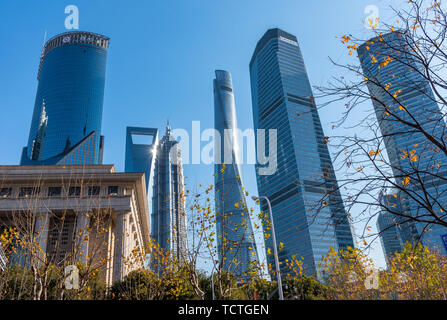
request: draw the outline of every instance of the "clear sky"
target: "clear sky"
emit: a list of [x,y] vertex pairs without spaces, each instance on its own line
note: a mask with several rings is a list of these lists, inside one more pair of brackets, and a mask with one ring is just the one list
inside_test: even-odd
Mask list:
[[[202,129],[214,127],[213,82],[215,68],[232,72],[239,128],[243,130],[253,127],[249,72],[249,61],[257,42],[268,28],[278,27],[297,36],[301,48],[312,85],[322,85],[338,73],[327,57],[340,61],[346,56],[346,49],[337,38],[349,32],[367,38],[370,31],[365,28],[362,22],[368,15],[364,9],[369,5],[377,6],[381,20],[389,16],[391,0],[316,0],[312,1],[290,0],[167,0],[163,1],[149,0],[62,0],[54,1],[2,0],[0,6],[0,41],[2,48],[0,55],[0,109],[0,164],[18,164],[22,148],[27,142],[37,86],[36,76],[45,29],[50,37],[66,31],[64,10],[67,5],[76,5],[79,9],[79,29],[103,34],[111,38],[108,57],[102,132],[105,137],[104,163],[116,165],[118,171],[124,170],[125,126],[159,127],[163,132],[168,118],[172,127],[191,130],[191,121],[200,121]],[[212,183],[213,166],[203,165],[186,165],[184,169],[188,185]],[[331,122],[339,117],[341,108],[334,106],[319,112],[326,135],[331,135]],[[254,166],[244,165],[243,176],[246,187],[251,194],[257,194]],[[380,244],[378,241],[370,254],[377,266],[384,267],[384,260]]]

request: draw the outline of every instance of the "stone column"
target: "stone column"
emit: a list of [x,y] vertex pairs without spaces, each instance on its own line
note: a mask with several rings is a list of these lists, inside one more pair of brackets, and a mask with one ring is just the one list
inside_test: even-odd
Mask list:
[[44,257],[47,252],[47,248],[49,228],[50,220],[50,212],[46,211],[41,211],[36,214],[36,218],[34,230],[34,234],[36,241],[38,244],[40,249],[38,255],[38,256],[41,261],[37,263],[43,262]]
[[84,264],[87,264],[88,251],[89,247],[89,232],[90,218],[90,214],[85,212],[76,212],[76,220],[75,239],[76,261],[80,262]]
[[124,267],[123,259],[125,258],[127,249],[127,226],[129,222],[130,212],[127,211],[117,212],[116,218],[115,237],[114,245],[113,268],[113,282],[118,281],[123,279],[124,275]]

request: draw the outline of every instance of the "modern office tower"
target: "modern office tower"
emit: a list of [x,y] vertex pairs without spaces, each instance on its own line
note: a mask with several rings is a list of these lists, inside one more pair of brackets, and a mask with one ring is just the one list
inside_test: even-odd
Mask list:
[[[295,36],[279,29],[269,29],[258,42],[250,63],[250,70],[254,125],[255,129],[266,129],[266,145],[268,141],[268,129],[277,130],[277,171],[270,175],[262,175],[257,163],[257,179],[259,195],[268,197],[271,202],[277,243],[284,243],[284,249],[278,253],[283,274],[285,271],[285,261],[296,255],[297,259],[303,258],[305,274],[318,274],[318,264],[327,253],[331,247],[337,250],[354,246],[350,224],[338,188],[336,178],[328,149],[299,45]],[[274,267],[274,254],[267,254],[268,262]],[[267,203],[261,199],[261,210],[268,213]],[[266,245],[273,252],[272,237],[266,240]],[[322,201],[323,197],[328,194],[327,200]],[[317,203],[322,203],[321,209]]]
[[101,132],[107,51],[110,39],[104,36],[88,32],[69,32],[58,35],[47,41],[42,50],[38,74],[38,86],[29,136],[28,145],[22,150],[21,165],[42,165],[97,164],[102,163],[103,138]]
[[[154,128],[130,127],[126,127],[126,144],[125,167],[125,172],[145,172],[146,186],[149,197],[153,194],[150,191],[152,191],[154,163],[155,163],[155,156],[157,151],[158,139],[158,129]],[[139,139],[141,138],[146,139],[143,141],[139,140],[134,142],[133,138]]]
[[401,252],[407,242],[413,243],[415,238],[416,232],[415,226],[413,221],[409,221],[408,219],[401,216],[402,210],[400,199],[401,195],[399,191],[392,189],[387,195],[382,191],[379,196],[379,202],[380,200],[382,210],[379,212],[377,220],[377,227],[380,237],[383,250],[388,266],[390,265],[390,258],[397,252]]
[[132,127],[126,127],[126,142],[125,165],[125,172],[145,172],[146,193],[148,200],[148,216],[151,217],[152,205],[152,196],[154,180],[154,170],[158,141],[158,129],[154,128]]
[[240,157],[240,147],[238,143],[237,122],[233,87],[231,75],[228,71],[218,70],[215,72],[214,87],[214,101],[215,129],[221,137],[215,137],[215,171],[216,225],[219,261],[225,271],[229,271],[244,278],[250,269],[250,263],[259,260],[250,217],[247,207],[242,180]]
[[404,244],[400,236],[399,228],[394,220],[395,216],[391,213],[385,210],[380,212],[377,219],[377,228],[380,233],[380,238],[382,247],[386,260],[388,267],[390,264],[390,259],[395,253],[403,250]]
[[[377,38],[371,39],[359,47],[358,54],[371,96],[378,97],[372,100],[378,122],[396,182],[401,185],[406,177],[412,177],[414,171],[413,166],[416,164],[421,178],[425,181],[424,185],[431,203],[441,219],[447,219],[446,213],[438,207],[440,203],[444,208],[447,204],[447,184],[445,184],[446,172],[445,156],[440,152],[436,152],[435,147],[423,134],[389,116],[389,112],[385,110],[384,105],[397,114],[404,120],[414,124],[415,118],[427,132],[441,141],[445,135],[446,125],[429,83],[418,71],[422,67],[412,58],[411,49],[407,48],[405,36],[397,32],[392,32]],[[410,180],[409,184],[405,186],[412,197],[402,193],[400,199],[402,210],[408,214],[419,216],[424,214],[424,209],[418,204],[416,200],[426,201],[421,186],[416,180]],[[416,223],[417,234],[422,237],[422,244],[439,249],[443,254],[447,254],[440,237],[447,232],[444,228],[438,225],[428,225],[424,223]],[[382,89],[374,83],[383,83]]]
[[171,132],[170,127],[168,123],[166,130],[166,134],[160,141],[157,148],[154,172],[154,179],[152,205],[153,206],[151,218],[152,234],[152,238],[157,241],[161,248],[165,251],[169,251],[181,262],[186,260],[188,252],[187,231],[187,221],[185,203],[183,196],[184,192],[184,184],[182,160],[181,150],[180,146]]

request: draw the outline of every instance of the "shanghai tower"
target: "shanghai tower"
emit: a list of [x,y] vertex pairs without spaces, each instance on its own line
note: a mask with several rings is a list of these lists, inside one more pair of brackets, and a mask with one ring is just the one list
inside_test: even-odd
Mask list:
[[[327,145],[327,140],[324,135],[309,79],[299,45],[295,36],[279,29],[269,29],[258,42],[250,63],[250,72],[254,125],[254,129],[277,130],[277,171],[270,175],[261,175],[257,164],[257,180],[259,196],[268,197],[271,203],[277,244],[283,243],[283,248],[278,254],[282,272],[287,273],[285,260],[292,260],[294,256],[298,259],[302,258],[305,274],[321,276],[317,267],[331,247],[336,250],[354,246],[351,228],[341,197]],[[272,236],[266,240],[268,264],[274,265]],[[263,201],[260,206],[264,213],[268,213],[267,202]]]
[[47,41],[42,50],[37,79],[38,85],[28,142],[27,146],[22,149],[21,165],[71,165],[78,164],[85,165],[102,163],[103,138],[101,132],[107,51],[109,44],[109,38],[98,34],[77,31],[64,33],[56,36]]
[[228,71],[216,70],[214,82],[215,129],[218,136],[215,140],[215,182],[216,204],[216,222],[219,262],[223,269],[243,278],[247,278],[251,262],[259,261],[249,213],[247,208],[243,185],[240,165],[236,115],[234,95],[231,75]]

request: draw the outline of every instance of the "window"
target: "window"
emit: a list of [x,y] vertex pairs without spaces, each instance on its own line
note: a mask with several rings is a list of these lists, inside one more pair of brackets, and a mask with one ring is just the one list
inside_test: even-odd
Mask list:
[[60,187],[49,187],[48,194],[49,197],[54,197],[61,196],[62,190],[62,188]]
[[118,186],[109,186],[108,189],[108,195],[118,195]]
[[223,86],[222,84],[221,89],[222,89],[229,92],[233,92],[234,91],[230,88],[226,86]]
[[80,196],[81,192],[81,188],[79,187],[70,187],[69,190],[69,196]]
[[0,191],[0,198],[7,198],[11,197],[12,193],[12,188],[1,188]]
[[88,191],[88,195],[91,196],[95,195],[95,196],[100,194],[100,187],[98,186],[91,186],[93,187],[89,187]]
[[22,187],[20,188],[19,197],[27,197],[39,194],[40,193],[40,189],[38,186],[37,188],[33,187]]

